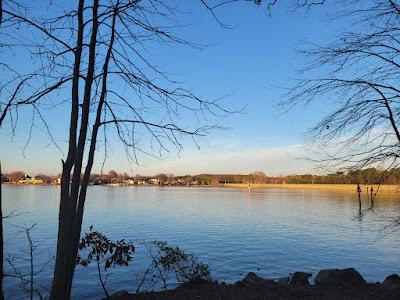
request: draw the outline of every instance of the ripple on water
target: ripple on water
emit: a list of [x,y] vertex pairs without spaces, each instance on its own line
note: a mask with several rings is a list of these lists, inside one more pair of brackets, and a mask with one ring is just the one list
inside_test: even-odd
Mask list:
[[[247,190],[231,189],[169,187],[123,187],[119,188],[89,187],[83,229],[87,230],[90,225],[116,239],[123,237],[128,240],[166,240],[172,245],[178,245],[186,251],[195,253],[202,261],[209,263],[214,277],[219,280],[236,281],[249,271],[253,271],[263,276],[274,278],[285,276],[294,271],[307,271],[315,274],[320,268],[345,267],[354,266],[370,281],[382,281],[385,275],[400,271],[398,252],[400,241],[397,234],[380,237],[379,230],[385,223],[378,217],[383,214],[391,216],[398,213],[398,199],[377,199],[377,214],[368,214],[363,222],[355,221],[358,206],[354,195],[324,191],[278,190],[254,190],[249,194]],[[5,186],[3,190],[4,214],[14,211],[27,213],[7,221],[5,225],[6,252],[15,255],[27,247],[25,235],[18,226],[37,224],[32,236],[37,245],[35,263],[39,266],[45,263],[54,254],[57,229],[58,201],[59,189],[55,187],[14,187]],[[148,262],[144,251],[139,244],[133,265],[111,272],[108,282],[111,291],[122,289],[134,290],[136,282]],[[93,266],[86,269],[78,267],[76,272],[73,295],[77,298],[98,299],[102,294]],[[7,295],[15,299],[25,299],[25,295],[20,295],[18,283],[7,277],[5,284]],[[52,273],[52,261],[38,279],[39,283],[50,286]]]

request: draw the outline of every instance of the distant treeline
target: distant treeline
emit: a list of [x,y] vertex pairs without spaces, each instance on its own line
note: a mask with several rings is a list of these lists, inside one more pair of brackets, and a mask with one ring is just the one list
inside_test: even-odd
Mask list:
[[192,176],[197,180],[203,184],[240,183],[244,184],[249,183],[284,184],[282,183],[295,184],[359,184],[400,184],[400,167],[389,171],[376,169],[377,168],[369,168],[361,170],[355,170],[347,172],[338,172],[325,175],[314,175],[310,174],[294,175],[272,177],[268,176],[261,172],[255,172],[247,175],[235,174],[220,174],[216,175],[208,174],[204,174]]
[[374,168],[368,168],[361,170],[354,170],[347,172],[338,172],[330,174],[324,175],[313,175],[309,174],[299,175],[293,175],[282,177],[287,183],[312,184],[358,184],[356,183],[365,184],[400,184],[400,168],[393,169],[389,171],[385,170],[381,170]]
[[[172,174],[159,174],[152,176],[142,176],[140,175],[130,176],[126,173],[120,174],[112,170],[105,174],[91,174],[91,183],[104,184],[149,184],[172,185],[217,185],[226,183],[255,184],[282,184],[286,183],[297,184],[377,184],[381,183],[386,184],[400,184],[400,168],[392,169],[390,172],[373,168],[368,168],[361,170],[355,170],[347,172],[340,172],[324,175],[315,175],[309,174],[281,176],[274,177],[266,176],[263,172],[259,171],[248,174],[203,174],[195,175],[175,176]],[[22,171],[17,171],[2,175],[2,182],[17,183],[22,182],[27,177],[43,181],[43,183],[60,183],[60,175],[52,176],[41,174],[31,177]]]

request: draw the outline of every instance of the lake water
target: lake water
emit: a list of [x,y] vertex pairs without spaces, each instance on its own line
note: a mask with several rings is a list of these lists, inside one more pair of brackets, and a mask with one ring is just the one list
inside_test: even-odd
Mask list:
[[[89,188],[83,228],[86,232],[90,225],[114,239],[124,238],[138,243],[138,241],[165,240],[171,245],[178,245],[187,252],[192,252],[202,261],[209,264],[213,278],[230,282],[238,280],[251,270],[270,279],[285,276],[294,271],[306,271],[315,274],[320,268],[333,268],[356,267],[368,281],[382,281],[387,274],[400,273],[400,235],[398,231],[390,234],[381,234],[388,217],[400,214],[400,201],[391,197],[377,198],[375,211],[367,214],[361,223],[357,220],[358,204],[355,195],[323,191],[311,191],[276,189],[248,191],[244,189],[165,187],[105,187],[97,186]],[[23,214],[5,220],[5,249],[10,257],[15,257],[14,264],[23,272],[27,272],[27,262],[17,259],[24,256],[28,246],[24,230],[20,227],[36,224],[32,234],[35,245],[35,263],[37,271],[48,262],[48,266],[36,278],[37,283],[45,287],[50,287],[52,272],[52,257],[55,252],[57,225],[59,188],[51,186],[3,186],[3,205],[4,215],[12,212]],[[119,268],[111,271],[107,283],[110,293],[121,289],[133,291],[147,263],[144,250],[138,246],[134,261],[129,267]],[[93,267],[84,268],[77,266],[73,289],[73,298],[99,299],[103,294],[98,281],[96,271]],[[7,277],[4,282],[7,299],[25,299],[17,280]],[[5,267],[10,271],[9,265],[5,262]]]

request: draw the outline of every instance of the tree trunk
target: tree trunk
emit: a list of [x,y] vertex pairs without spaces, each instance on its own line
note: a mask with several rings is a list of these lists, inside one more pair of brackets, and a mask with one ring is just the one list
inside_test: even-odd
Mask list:
[[57,244],[56,261],[55,263],[54,274],[51,292],[50,299],[69,299],[70,295],[70,290],[67,277],[68,263],[69,258],[68,251],[66,245],[71,243],[71,239],[67,232],[66,228],[67,218],[69,215],[67,209],[67,205],[69,201],[69,179],[70,175],[66,171],[65,165],[63,162],[63,172],[61,182],[61,192],[60,199],[59,218],[58,237]]
[[2,22],[2,17],[3,13],[2,8],[3,8],[2,4],[2,0],[0,0],[0,26]]
[[3,249],[3,222],[2,203],[2,181],[1,162],[0,164],[0,300],[4,300],[3,287],[3,280],[4,276],[3,269]]
[[[84,1],[80,0],[78,8],[78,33],[77,48],[75,53],[74,72],[74,78],[72,88],[72,105],[71,114],[69,147],[67,159],[63,166],[61,185],[58,236],[56,258],[53,281],[50,298],[56,300],[70,299],[72,285],[82,223],[84,202],[86,197],[79,197],[79,191],[86,190],[86,185],[82,184],[81,176],[82,164],[84,153],[89,119],[91,92],[94,74],[97,37],[98,23],[98,0],[93,0],[93,16],[91,38],[89,49],[89,56],[85,83],[78,143],[76,146],[77,127],[79,115],[78,113],[79,101],[79,83],[83,28],[83,11]],[[73,167],[73,175],[71,180],[71,171]],[[76,226],[77,220],[81,226]]]

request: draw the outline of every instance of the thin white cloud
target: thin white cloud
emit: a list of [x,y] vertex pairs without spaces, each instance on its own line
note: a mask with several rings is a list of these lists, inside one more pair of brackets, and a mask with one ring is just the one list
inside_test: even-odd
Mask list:
[[[216,145],[205,147],[197,151],[183,151],[180,158],[175,156],[162,160],[146,157],[141,157],[139,167],[133,163],[128,163],[124,153],[113,153],[107,160],[104,171],[113,169],[119,172],[126,172],[131,175],[137,174],[146,175],[153,175],[159,173],[171,173],[178,175],[208,173],[239,173],[246,174],[256,171],[262,171],[271,176],[316,172],[312,163],[303,158],[307,156],[307,151],[304,150],[302,145],[293,145],[278,147],[271,147],[248,150],[244,150],[237,146],[241,143],[237,141],[223,142],[219,140],[219,148]],[[46,149],[48,150],[41,153],[34,152],[30,153],[24,158],[20,154],[8,155],[11,157],[3,165],[3,171],[8,172],[16,170],[23,170],[30,174],[45,173],[54,175],[61,172],[61,167],[60,158],[53,153],[51,149]],[[103,158],[101,153],[98,153],[94,167],[93,172],[99,172],[101,168]]]
[[307,160],[303,159],[306,155],[302,145],[292,145],[290,146],[242,151],[226,151],[217,153],[213,153],[209,151],[186,154],[184,152],[180,159],[170,159],[163,161],[150,161],[148,165],[135,168],[135,172],[147,175],[163,172],[166,173],[173,173],[177,175],[207,173],[241,173],[246,174],[258,170],[262,171],[271,176],[298,173],[313,172],[313,164]]

